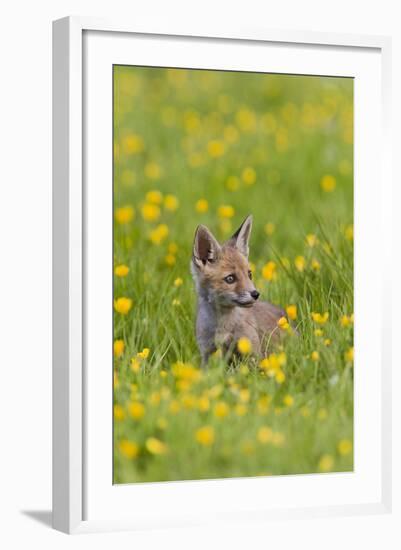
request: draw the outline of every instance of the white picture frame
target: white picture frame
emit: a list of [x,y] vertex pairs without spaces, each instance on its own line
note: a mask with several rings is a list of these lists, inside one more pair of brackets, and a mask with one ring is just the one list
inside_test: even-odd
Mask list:
[[[85,272],[88,266],[87,210],[91,197],[83,185],[86,177],[85,155],[92,154],[84,138],[84,123],[88,107],[84,90],[85,80],[88,76],[83,67],[83,60],[93,60],[84,39],[85,33],[108,36],[109,63],[112,57],[110,44],[117,36],[121,39],[136,37],[149,43],[170,37],[174,55],[174,40],[187,43],[208,44],[211,50],[222,44],[229,49],[231,45],[255,44],[261,48],[266,44],[305,49],[324,48],[342,50],[345,57],[350,52],[374,52],[379,69],[374,78],[380,92],[380,111],[377,118],[381,156],[380,162],[379,187],[381,205],[377,212],[378,239],[387,230],[386,209],[390,207],[390,162],[389,158],[390,90],[390,39],[386,37],[361,36],[267,30],[231,30],[164,28],[145,28],[125,22],[113,22],[81,17],[71,17],[55,21],[53,29],[53,527],[68,533],[114,529],[135,529],[151,525],[188,525],[214,519],[224,521],[238,513],[243,518],[265,521],[266,511],[256,498],[252,509],[233,508],[219,515],[204,508],[211,493],[218,500],[225,492],[229,500],[236,491],[255,492],[263,479],[195,482],[160,484],[143,484],[139,487],[124,486],[117,497],[125,508],[133,490],[145,501],[148,494],[150,502],[143,505],[143,514],[120,515],[114,501],[115,514],[108,513],[100,504],[112,497],[105,492],[94,493],[94,488],[112,483],[105,476],[109,463],[101,461],[103,469],[96,469],[84,458],[90,444],[105,445],[106,440],[87,443],[92,426],[86,400],[93,379],[88,374],[87,350],[88,336],[85,301],[88,288]],[[314,515],[337,515],[387,512],[391,507],[391,364],[389,334],[382,329],[371,362],[379,358],[377,376],[371,390],[376,392],[378,412],[377,440],[373,441],[378,450],[375,471],[378,475],[376,487],[359,499],[351,492],[349,498],[322,501],[294,500],[289,507],[283,501],[269,506],[269,517],[310,517]],[[382,315],[390,301],[387,277],[388,250],[383,249],[383,269],[373,283],[384,293],[375,302]],[[285,479],[267,480],[271,484],[280,484],[289,492],[291,485],[299,485],[297,495],[312,485],[314,476],[289,476]],[[172,487],[178,496],[165,516],[149,513],[153,503],[171,498]],[[336,474],[327,474],[327,484],[345,488],[349,481]],[[92,500],[99,500],[99,510],[95,517],[88,517],[87,510],[90,490]],[[185,500],[187,508],[194,508],[184,517],[179,508],[179,499]],[[160,48],[155,47],[149,53],[149,59],[154,60],[161,56]],[[101,123],[110,133],[105,139],[111,139],[111,127],[108,119]],[[344,74],[352,77],[352,65],[344,68]],[[100,56],[104,47],[93,40]],[[196,503],[184,499],[196,499],[204,514],[197,509]],[[357,169],[364,174],[368,172],[361,164]],[[107,209],[107,194],[101,207]],[[363,402],[357,402],[355,406],[363,409]],[[370,199],[375,203],[375,189]],[[356,230],[356,239],[362,234]]]

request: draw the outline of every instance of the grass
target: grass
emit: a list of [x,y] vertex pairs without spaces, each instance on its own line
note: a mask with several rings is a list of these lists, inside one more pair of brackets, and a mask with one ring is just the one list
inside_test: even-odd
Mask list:
[[[114,483],[120,483],[287,474],[353,470],[353,410],[353,250],[352,231],[353,213],[352,156],[353,84],[351,79],[114,67],[114,300]],[[193,236],[198,223],[206,224],[220,240],[227,239],[249,212],[255,219],[250,251],[255,283],[263,298],[285,307],[296,304],[299,336],[288,334],[265,369],[249,354],[231,367],[215,356],[206,370],[202,370],[194,332],[196,298],[189,270]],[[329,314],[325,322],[314,314]]]

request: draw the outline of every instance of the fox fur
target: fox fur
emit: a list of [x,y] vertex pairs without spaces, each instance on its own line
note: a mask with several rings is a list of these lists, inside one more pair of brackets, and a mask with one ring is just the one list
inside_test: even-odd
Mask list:
[[239,338],[244,337],[251,342],[253,354],[260,357],[266,355],[271,347],[280,338],[277,321],[286,314],[284,310],[266,301],[258,300],[259,294],[254,285],[248,261],[250,236],[252,227],[252,216],[248,216],[230,239],[223,244],[219,243],[207,227],[200,225],[196,230],[194,241],[191,268],[197,292],[196,336],[203,364],[206,364],[211,354],[220,348],[227,357],[235,353]]

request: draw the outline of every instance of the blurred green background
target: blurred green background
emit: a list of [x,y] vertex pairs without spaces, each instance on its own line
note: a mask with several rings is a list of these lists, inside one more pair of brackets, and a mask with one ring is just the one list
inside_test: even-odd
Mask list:
[[[353,295],[353,79],[304,76],[114,66],[114,322],[115,482],[148,481],[341,470],[352,470],[353,356],[352,345]],[[284,380],[260,368],[249,356],[233,370],[216,358],[206,373],[199,371],[199,357],[194,334],[195,294],[189,272],[193,236],[198,223],[206,224],[220,240],[227,239],[249,212],[255,216],[250,255],[255,282],[263,297],[284,307],[295,305],[300,337],[289,336],[280,352],[285,354]]]

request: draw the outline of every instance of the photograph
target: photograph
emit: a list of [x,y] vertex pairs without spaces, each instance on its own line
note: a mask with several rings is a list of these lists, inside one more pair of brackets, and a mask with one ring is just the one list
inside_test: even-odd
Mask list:
[[354,265],[353,227],[354,209],[354,78],[199,69],[113,65],[113,139],[109,149],[113,159],[113,247],[109,264],[113,274],[113,333],[110,338],[110,382],[113,392],[113,484],[311,474],[353,471],[354,395],[354,349],[353,345]]

